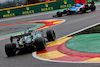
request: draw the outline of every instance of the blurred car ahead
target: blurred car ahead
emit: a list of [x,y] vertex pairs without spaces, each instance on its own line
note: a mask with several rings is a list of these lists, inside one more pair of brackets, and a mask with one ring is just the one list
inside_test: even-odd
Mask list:
[[[55,14],[57,15],[53,15],[53,17],[62,17],[64,13],[65,14],[70,15],[80,12],[81,13],[86,13],[86,11],[91,10],[91,11],[95,11],[96,7],[94,2],[90,2],[83,4],[74,4],[76,5],[69,7],[67,10],[59,11]],[[91,4],[89,6],[89,3]]]

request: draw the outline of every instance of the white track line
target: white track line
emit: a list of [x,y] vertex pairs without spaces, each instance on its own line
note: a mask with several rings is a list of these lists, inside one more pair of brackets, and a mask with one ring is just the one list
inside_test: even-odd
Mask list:
[[[32,55],[33,57],[39,60],[45,61],[54,62],[67,63],[100,63],[100,62],[71,62],[67,61],[69,62],[65,61],[60,61],[52,60],[44,59],[38,56],[37,57],[37,52],[33,52]],[[100,22],[97,23],[92,25],[82,29],[72,33],[60,38],[57,39],[59,39],[70,36],[79,32],[83,31],[87,29],[95,26],[100,24]]]

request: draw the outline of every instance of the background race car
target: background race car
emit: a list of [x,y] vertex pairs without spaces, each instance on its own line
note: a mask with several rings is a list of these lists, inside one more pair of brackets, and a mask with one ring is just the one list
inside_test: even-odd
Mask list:
[[54,31],[55,30],[47,30],[45,35],[44,36],[43,31],[39,31],[27,29],[26,31],[25,29],[25,32],[23,34],[15,36],[11,36],[10,39],[11,43],[5,45],[5,51],[7,56],[10,57],[8,56],[12,56],[17,55],[15,54],[19,51],[23,51],[22,50],[31,52],[34,51],[40,51],[45,50],[46,46],[46,42],[54,41],[56,39],[56,35]]
[[[84,13],[89,10],[94,11],[96,8],[95,4],[93,3],[95,2],[90,2],[83,4],[75,4],[75,5],[70,7],[66,10],[62,11],[63,12],[59,11],[55,14],[57,15],[53,15],[53,17],[62,17],[63,14],[71,15],[78,12]],[[89,3],[91,4],[89,6]]]

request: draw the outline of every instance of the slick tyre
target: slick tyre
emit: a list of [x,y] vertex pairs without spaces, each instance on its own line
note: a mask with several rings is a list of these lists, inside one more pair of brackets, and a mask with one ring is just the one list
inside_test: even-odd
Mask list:
[[10,44],[6,44],[5,47],[5,52],[8,57],[13,56],[15,56],[16,52],[15,50],[16,48],[16,44],[12,43]]
[[47,34],[47,38],[49,42],[52,41],[54,41],[56,39],[56,35],[54,31],[55,30],[49,30],[45,33]]
[[57,12],[57,16],[60,17],[62,17],[62,12]]
[[90,5],[90,9],[91,11],[95,11],[96,7],[95,5]]
[[35,42],[36,50],[39,51],[45,50],[46,43],[43,37],[39,37],[35,39]]

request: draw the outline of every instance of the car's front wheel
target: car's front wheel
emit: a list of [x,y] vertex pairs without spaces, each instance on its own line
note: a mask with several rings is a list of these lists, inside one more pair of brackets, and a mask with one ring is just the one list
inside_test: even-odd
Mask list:
[[95,5],[90,5],[90,10],[93,11],[97,8],[96,7]]
[[57,12],[57,16],[60,17],[62,17],[62,12],[58,11],[60,12]]
[[49,30],[46,32],[48,41],[54,41],[56,39],[56,35],[54,31],[55,30]]

